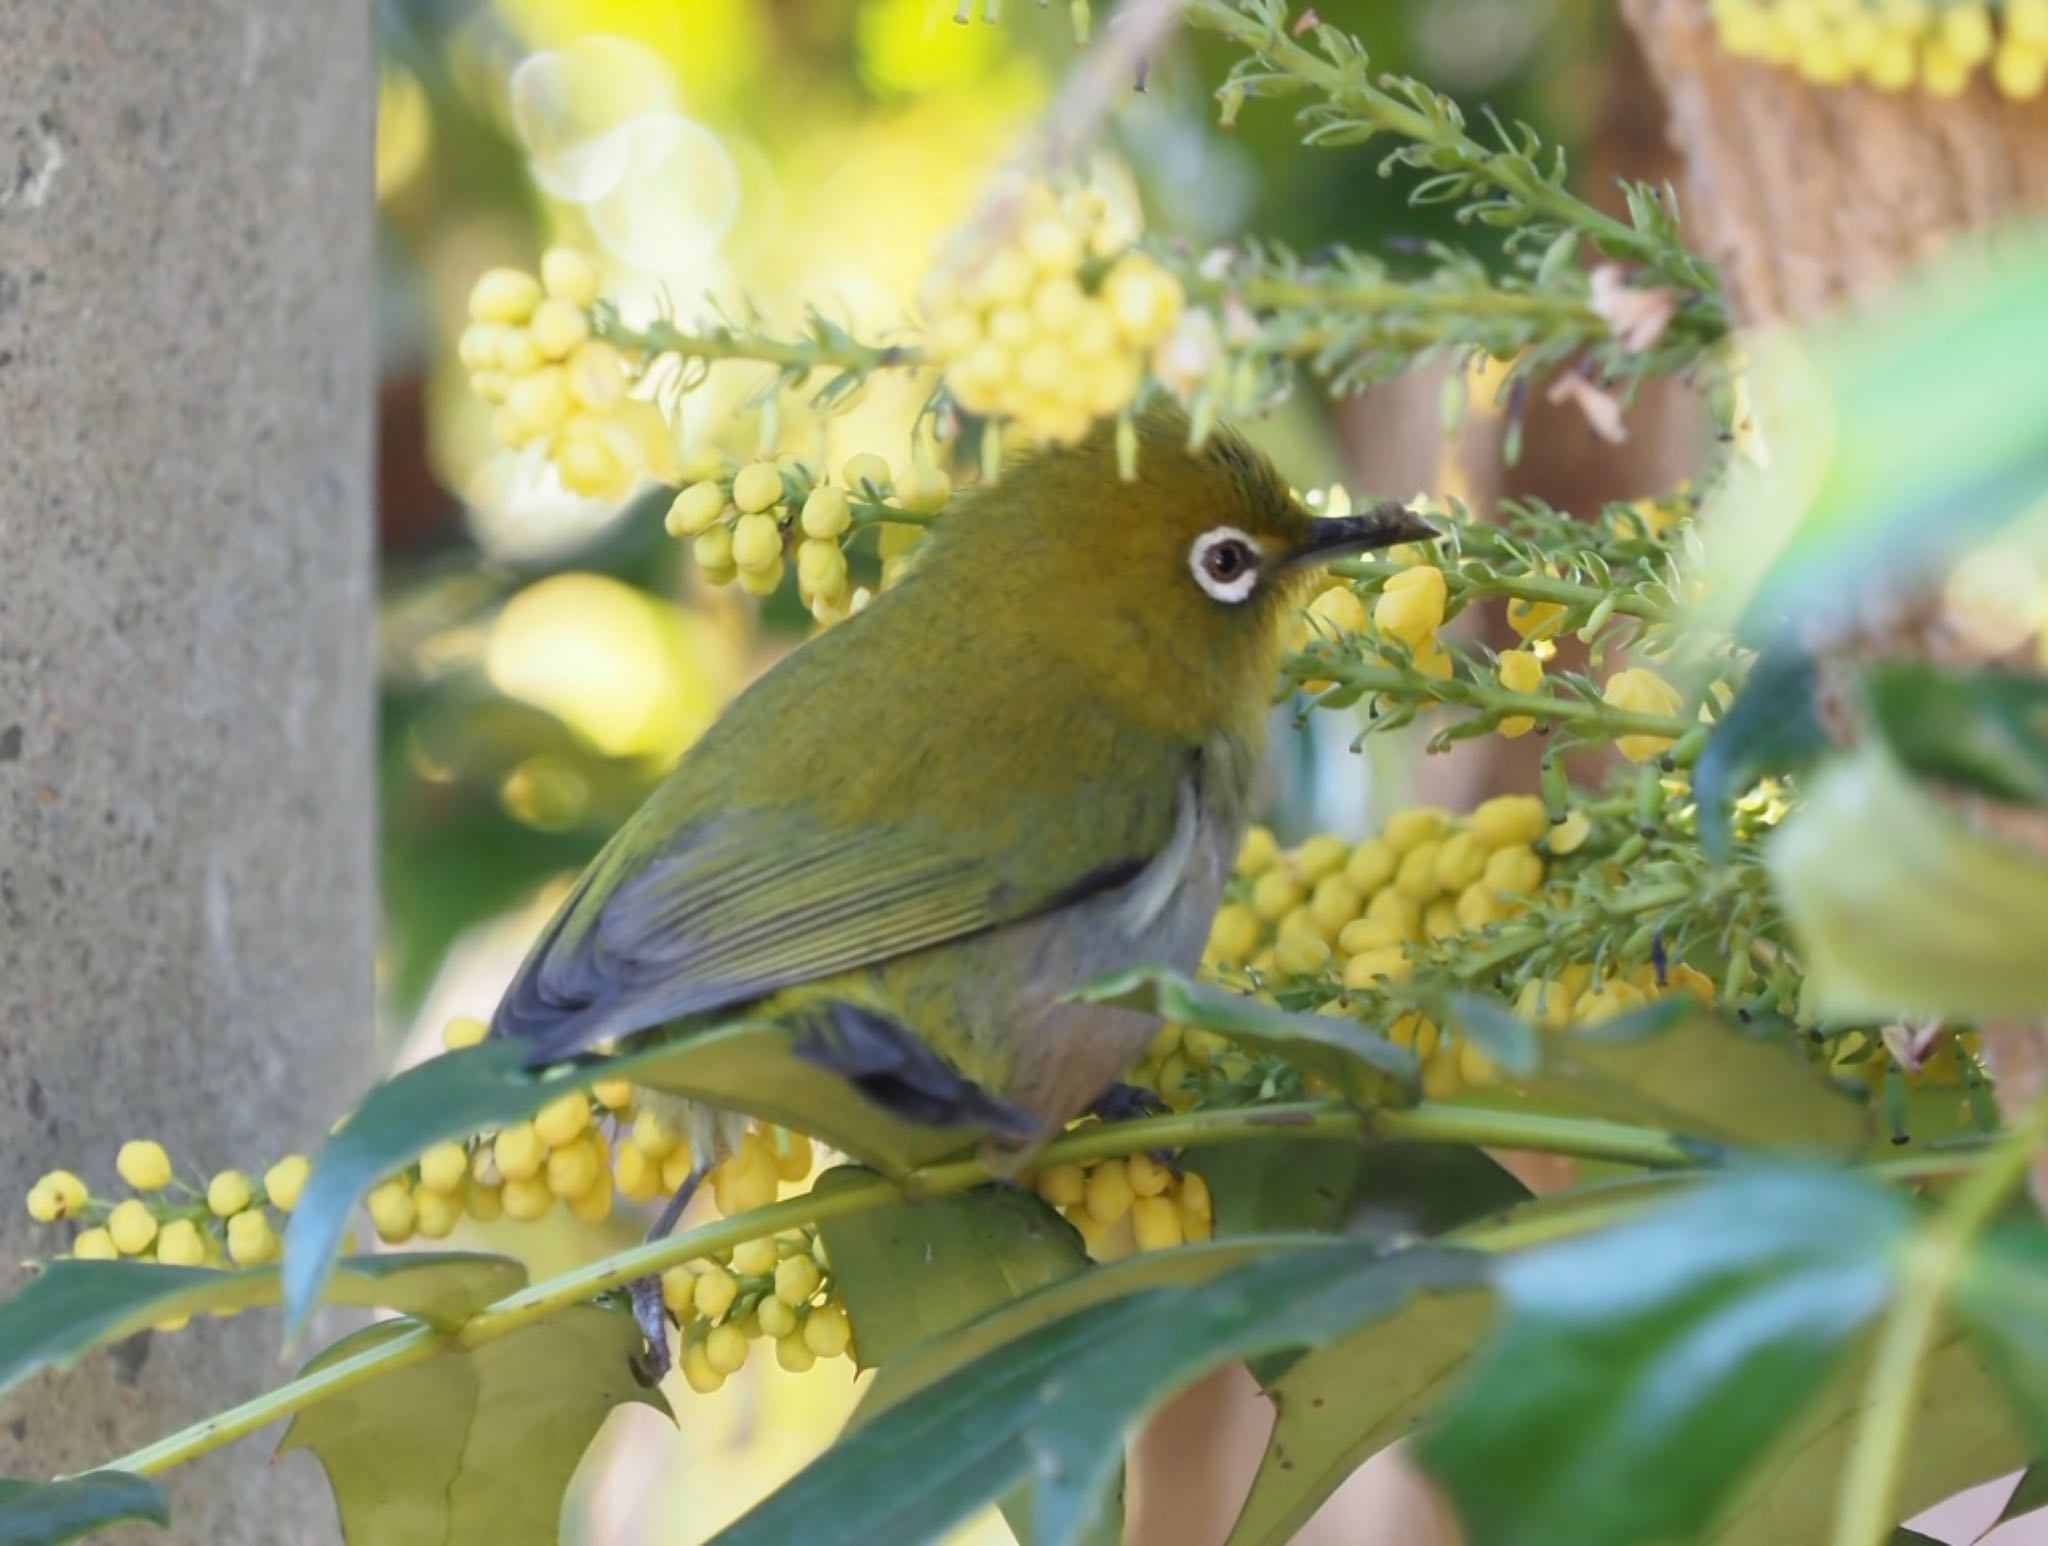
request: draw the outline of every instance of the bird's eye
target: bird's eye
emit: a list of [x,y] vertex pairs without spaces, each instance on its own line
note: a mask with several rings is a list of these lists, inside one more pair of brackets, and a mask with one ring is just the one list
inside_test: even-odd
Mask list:
[[1190,552],[1190,568],[1205,593],[1216,600],[1234,604],[1246,600],[1256,583],[1261,553],[1258,545],[1244,533],[1233,528],[1223,527],[1205,533],[1197,539]]

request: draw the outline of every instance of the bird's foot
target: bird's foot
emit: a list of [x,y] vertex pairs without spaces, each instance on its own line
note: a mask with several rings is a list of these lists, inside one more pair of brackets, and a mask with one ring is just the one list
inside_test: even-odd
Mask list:
[[[656,1385],[674,1366],[668,1343],[668,1319],[658,1274],[633,1280],[627,1285],[633,1313],[645,1341],[644,1349],[630,1360],[633,1376],[644,1388]],[[670,1234],[708,1172],[708,1165],[701,1159],[666,1203],[646,1237],[651,1242]]]
[[668,1342],[668,1324],[660,1281],[655,1275],[634,1280],[627,1285],[634,1316],[645,1341],[644,1348],[631,1357],[630,1366],[635,1380],[644,1388],[654,1388],[671,1370],[673,1363]]

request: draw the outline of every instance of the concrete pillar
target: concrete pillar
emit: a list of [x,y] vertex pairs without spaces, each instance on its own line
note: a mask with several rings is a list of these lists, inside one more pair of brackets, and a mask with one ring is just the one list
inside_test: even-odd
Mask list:
[[[373,345],[371,149],[374,71],[369,0],[0,0],[0,1288],[19,1283],[13,1264],[48,1245],[17,1200],[37,1172],[64,1161],[104,1187],[123,1136],[158,1136],[184,1172],[260,1164],[314,1143],[369,1074],[373,894],[370,472]],[[0,1475],[41,1475],[113,1456],[280,1379],[275,1319],[256,1316],[133,1341],[0,1406]],[[169,1477],[177,1541],[316,1542],[336,1534],[325,1491],[305,1461],[272,1471],[254,1444]]]

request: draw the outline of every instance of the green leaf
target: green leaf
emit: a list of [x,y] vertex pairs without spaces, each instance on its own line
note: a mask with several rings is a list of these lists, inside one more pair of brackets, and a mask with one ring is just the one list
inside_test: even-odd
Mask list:
[[1495,995],[1465,992],[1444,993],[1430,1006],[1436,1019],[1470,1043],[1508,1076],[1520,1080],[1534,1073],[1542,1061],[1542,1040],[1536,1028],[1515,1014],[1509,1006]]
[[1716,723],[1694,769],[1693,782],[1701,843],[1715,863],[1726,863],[1733,850],[1732,804],[1765,776],[1801,771],[1826,752],[1830,743],[1816,709],[1817,680],[1812,657],[1802,649],[1781,643],[1766,650],[1753,664],[1736,697]]
[[1922,661],[1898,661],[1876,664],[1864,685],[1873,723],[1886,740],[1900,766],[1919,775],[1937,777],[2017,804],[2048,805],[2048,678],[2029,673],[1980,669],[1960,672]]
[[890,1175],[975,1142],[972,1129],[939,1129],[905,1122],[853,1093],[841,1077],[808,1064],[789,1053],[790,1033],[776,1026],[745,1022],[655,1042],[621,1055],[544,1071],[526,1068],[527,1046],[501,1039],[434,1057],[375,1087],[321,1150],[285,1235],[283,1268],[289,1336],[301,1329],[360,1201],[373,1187],[435,1144],[521,1121],[564,1090],[618,1078],[792,1126]]
[[1218,1240],[1130,1256],[1042,1288],[917,1347],[905,1357],[881,1368],[851,1421],[856,1428],[948,1375],[1018,1339],[1091,1307],[1153,1290],[1202,1284],[1245,1263],[1283,1251],[1324,1243],[1311,1236],[1277,1234],[1231,1240]]
[[1413,1055],[1350,1019],[1293,1012],[1160,968],[1144,968],[1090,985],[1074,996],[1084,1001],[1132,1008],[1221,1034],[1239,1043],[1280,1056],[1304,1072],[1325,1078],[1349,1100],[1362,1104],[1386,1104],[1391,1095],[1411,1102],[1419,1086],[1419,1067]]
[[[668,1411],[660,1396],[636,1386],[627,1363],[642,1343],[632,1316],[619,1308],[579,1304],[503,1338],[467,1350],[453,1343],[426,1360],[340,1392],[298,1414],[279,1445],[279,1453],[307,1449],[321,1462],[335,1494],[346,1539],[356,1546],[556,1546],[563,1494],[590,1440],[613,1408],[636,1401]],[[390,1321],[370,1327],[326,1349],[308,1368],[316,1369],[369,1350],[413,1329],[411,1322]]]
[[1362,1142],[1354,1138],[1323,1139],[1258,1139],[1191,1152],[1181,1163],[1202,1176],[1212,1195],[1217,1237],[1286,1231],[1334,1233],[1348,1228],[1384,1240],[1426,1238],[1527,1199],[1527,1189],[1477,1148],[1443,1144]]
[[[886,1366],[929,1339],[1043,1286],[1072,1276],[1088,1267],[1086,1253],[1072,1228],[1033,1193],[997,1186],[827,1220],[818,1227],[853,1326],[862,1369]],[[819,1193],[867,1174],[844,1166],[818,1178]]]
[[[69,1367],[95,1348],[180,1317],[276,1305],[282,1295],[276,1266],[231,1270],[179,1267],[148,1262],[62,1259],[43,1264],[22,1290],[0,1306],[0,1392],[48,1367]],[[325,1303],[396,1310],[442,1326],[457,1323],[475,1310],[524,1286],[526,1268],[506,1257],[453,1252],[364,1256],[340,1263],[320,1295]]]
[[1970,1019],[2029,1014],[2048,1009],[2048,951],[2042,951],[2038,920],[2048,915],[2048,864],[2011,844],[1977,833],[1905,777],[1879,745],[1872,741],[1810,781],[1803,806],[1786,819],[1765,853],[1774,883],[1805,950],[1812,1013],[1846,1019],[1918,1014]]
[[1468,1289],[1480,1281],[1485,1265],[1476,1255],[1426,1248],[1387,1258],[1375,1246],[1345,1241],[1316,1245],[1250,1263],[1195,1289],[1147,1292],[1087,1308],[1042,1327],[931,1384],[853,1433],[715,1540],[726,1546],[768,1546],[808,1538],[912,1542],[933,1539],[1022,1480],[1033,1483],[1037,1546],[1071,1546],[1096,1516],[1103,1490],[1121,1465],[1123,1437],[1172,1394],[1211,1371],[1250,1356],[1325,1341],[1401,1308],[1416,1296]]
[[[1675,1133],[1736,1146],[1843,1155],[1858,1153],[1869,1143],[1872,1118],[1863,1100],[1832,1082],[1785,1036],[1735,1025],[1685,995],[1548,1038],[1548,1056],[1540,1073],[1522,1083],[1529,1094],[1563,1100],[1578,1114],[1657,1124]],[[1717,1157],[1703,1147],[1703,1162]]]
[[[1909,1517],[1966,1488],[2016,1469],[2029,1455],[1979,1354],[1958,1331],[1937,1342],[1924,1361],[1911,1424],[1912,1439],[1902,1456],[1898,1480],[1901,1513]],[[1842,1473],[1858,1418],[1867,1400],[1867,1369],[1854,1363],[1748,1481],[1710,1538],[1715,1546],[1810,1546],[1829,1539]]]
[[2037,1223],[2016,1226],[1982,1237],[1968,1257],[1952,1289],[1953,1310],[1959,1321],[1975,1335],[2014,1405],[2028,1425],[2037,1453],[2048,1440],[2048,1237]]
[[1336,1488],[1366,1459],[1410,1433],[1462,1368],[1491,1318],[1491,1299],[1476,1292],[1414,1299],[1394,1314],[1297,1359],[1267,1391],[1278,1413],[1263,1460],[1225,1546],[1285,1546]]
[[1709,626],[1722,627],[1740,609],[1744,638],[1769,639],[1796,627],[1807,640],[1842,631],[1869,615],[1872,605],[1926,581],[1983,538],[2036,515],[2048,483],[2048,421],[2034,409],[2048,392],[2048,277],[2038,237],[2029,235],[1990,253],[1951,260],[1896,288],[1876,326],[1869,315],[1756,344],[1750,382],[1762,402],[1770,465],[1757,469],[1739,457],[1701,520],[1716,578]]
[[48,1483],[11,1480],[0,1481],[0,1546],[55,1546],[119,1522],[148,1522],[167,1527],[169,1521],[168,1504],[161,1489],[152,1479],[127,1472],[102,1470]]
[[1911,1214],[1898,1195],[1836,1171],[1758,1168],[1703,1183],[1655,1214],[1614,1229],[1507,1258],[1498,1269],[1504,1323],[1441,1422],[1425,1437],[1419,1457],[1450,1495],[1472,1546],[1628,1546],[1647,1540],[1697,1540],[1729,1494],[1840,1365],[1851,1341],[1886,1302]]

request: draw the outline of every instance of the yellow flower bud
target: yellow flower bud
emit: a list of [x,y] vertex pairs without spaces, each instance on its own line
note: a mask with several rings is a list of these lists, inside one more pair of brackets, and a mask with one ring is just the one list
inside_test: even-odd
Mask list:
[[447,1238],[461,1218],[463,1204],[460,1195],[445,1194],[422,1186],[413,1189],[412,1196],[417,1234],[428,1239]]
[[543,1176],[537,1174],[523,1178],[506,1180],[500,1190],[504,1216],[519,1222],[532,1222],[544,1217],[554,1206],[556,1198]]
[[549,1190],[559,1197],[572,1200],[582,1196],[598,1183],[598,1178],[607,1172],[600,1151],[602,1144],[593,1134],[593,1141],[575,1140],[563,1147],[552,1149],[547,1158],[545,1174]]
[[1068,1207],[1080,1205],[1085,1197],[1086,1174],[1080,1165],[1064,1163],[1047,1167],[1038,1173],[1035,1183],[1039,1195],[1048,1203],[1057,1207]]
[[812,1142],[806,1134],[795,1132],[784,1132],[782,1144],[776,1149],[774,1161],[778,1179],[788,1182],[801,1181],[811,1173],[815,1163]]
[[122,1180],[138,1191],[157,1191],[170,1183],[172,1173],[168,1157],[161,1145],[151,1140],[132,1140],[123,1144],[117,1154],[116,1169]]
[[759,569],[740,568],[736,572],[735,578],[741,589],[754,596],[764,598],[775,594],[780,588],[786,573],[786,565],[781,557],[777,556],[770,567]]
[[612,1178],[600,1157],[593,1183],[582,1192],[568,1199],[571,1214],[583,1223],[602,1223],[612,1215],[615,1193]]
[[464,1204],[469,1215],[480,1222],[491,1222],[503,1217],[505,1210],[501,1187],[481,1185],[471,1182],[464,1194]]
[[1099,1224],[1107,1225],[1117,1222],[1129,1209],[1133,1196],[1124,1165],[1120,1160],[1108,1159],[1090,1168],[1085,1185],[1084,1200],[1087,1213]]
[[162,1225],[156,1240],[156,1258],[161,1264],[184,1267],[198,1267],[204,1265],[206,1257],[206,1243],[197,1225],[189,1219],[178,1219]]
[[732,482],[732,500],[741,512],[751,514],[769,510],[780,503],[785,493],[781,470],[773,461],[755,461],[740,468]]
[[1444,896],[1430,903],[1423,911],[1422,930],[1425,937],[1432,941],[1447,938],[1462,931],[1457,918],[1455,896]]
[[464,1145],[452,1141],[434,1146],[421,1155],[418,1164],[422,1186],[434,1193],[451,1196],[459,1192],[469,1178],[470,1156]]
[[417,1220],[411,1189],[403,1179],[394,1178],[373,1189],[365,1202],[374,1228],[381,1239],[389,1244],[402,1243],[413,1235]]
[[733,561],[733,537],[731,529],[724,526],[714,526],[696,536],[692,544],[692,560],[710,577],[716,578],[735,568]]
[[734,1248],[731,1261],[732,1272],[744,1276],[758,1276],[775,1271],[778,1260],[778,1250],[774,1237],[764,1237],[742,1243]]
[[117,1205],[109,1216],[107,1230],[117,1250],[124,1255],[138,1255],[149,1248],[158,1233],[158,1222],[146,1203],[136,1199],[129,1199]]
[[271,1205],[287,1213],[296,1207],[311,1169],[310,1161],[304,1155],[288,1155],[266,1170],[263,1180],[266,1197]]
[[535,308],[528,330],[536,348],[544,359],[560,361],[590,337],[589,318],[582,308],[559,298],[549,298],[541,301]]
[[[1666,716],[1675,715],[1683,705],[1683,697],[1676,688],[1647,667],[1633,667],[1610,676],[1603,690],[1603,701],[1615,708],[1640,714]],[[1616,742],[1617,748],[1631,762],[1640,763],[1663,754],[1674,743],[1671,737],[1638,734],[1621,736]]]
[[776,1356],[778,1364],[784,1371],[795,1374],[805,1373],[815,1365],[818,1356],[810,1349],[802,1330],[795,1330],[776,1337]]
[[1391,881],[1397,869],[1400,855],[1391,844],[1381,839],[1370,839],[1354,847],[1345,864],[1345,877],[1362,896],[1369,896]]
[[531,274],[511,268],[496,268],[482,274],[473,287],[468,300],[469,314],[474,321],[520,324],[526,321],[541,298],[541,283]]
[[1250,899],[1251,910],[1261,921],[1274,922],[1302,903],[1304,891],[1300,881],[1285,867],[1277,866],[1268,870],[1254,883]]
[[821,484],[813,489],[804,502],[800,517],[801,528],[807,537],[823,540],[836,540],[851,527],[851,513],[845,492],[837,487]]
[[1367,950],[1353,956],[1346,962],[1343,975],[1344,984],[1347,989],[1361,991],[1381,986],[1383,980],[1390,983],[1404,981],[1413,976],[1413,964],[1403,946],[1389,946]]
[[729,1375],[738,1371],[745,1363],[748,1350],[747,1338],[738,1326],[727,1324],[713,1328],[705,1337],[703,1347],[706,1361],[723,1375]]
[[1275,966],[1284,975],[1296,977],[1311,977],[1319,975],[1330,962],[1331,952],[1327,943],[1318,934],[1284,934],[1276,943],[1274,951]]
[[522,1123],[499,1131],[493,1143],[492,1152],[500,1176],[507,1181],[526,1181],[538,1176],[546,1160],[546,1146],[531,1123]]
[[1499,849],[1488,858],[1481,884],[1493,894],[1532,895],[1540,888],[1544,873],[1542,860],[1526,845]]
[[822,1283],[822,1276],[813,1258],[807,1254],[795,1254],[782,1259],[775,1268],[775,1298],[786,1306],[794,1308],[808,1303]]
[[1101,285],[1100,294],[1114,316],[1119,333],[1134,346],[1149,347],[1172,333],[1185,301],[1179,281],[1143,253],[1129,252],[1117,260]]
[[47,1215],[37,1213],[32,1202],[31,1212],[39,1222],[51,1222],[78,1217],[86,1204],[90,1195],[83,1180],[69,1170],[55,1170],[46,1174],[36,1183],[35,1192],[40,1192],[46,1198]]
[[819,1358],[831,1358],[847,1353],[851,1343],[851,1327],[844,1308],[834,1301],[810,1309],[804,1320],[802,1335],[805,1345]]
[[896,479],[896,494],[902,509],[917,513],[935,513],[944,508],[950,496],[951,486],[949,477],[942,470],[918,461],[902,471]]
[[848,578],[848,563],[843,551],[835,541],[806,538],[798,544],[796,557],[799,588],[808,596],[836,597],[844,592]]
[[1439,840],[1427,840],[1406,851],[1397,869],[1393,885],[1399,895],[1419,905],[1428,901],[1436,894],[1435,865],[1444,845]]
[[1472,813],[1469,829],[1475,841],[1487,849],[1533,844],[1548,830],[1549,822],[1544,803],[1539,797],[1528,795],[1502,795],[1483,802]]
[[1127,1180],[1135,1196],[1141,1199],[1157,1197],[1168,1190],[1174,1179],[1172,1171],[1147,1154],[1140,1153],[1127,1156],[1124,1162]]
[[887,461],[875,453],[861,453],[850,458],[842,469],[842,480],[849,490],[880,497],[888,494],[893,486],[890,470]]
[[1561,856],[1573,853],[1584,844],[1592,829],[1592,820],[1582,809],[1569,812],[1563,822],[1554,825],[1545,840],[1545,846],[1551,853]]
[[[1511,650],[1500,653],[1497,666],[1497,677],[1502,687],[1517,694],[1533,694],[1540,690],[1543,677],[1543,665],[1534,653],[1524,650]],[[1527,734],[1534,728],[1536,721],[1532,716],[1518,715],[1503,719],[1497,728],[1500,736],[1513,739]]]
[[744,572],[762,572],[779,567],[782,555],[782,536],[780,528],[773,516],[762,513],[751,513],[741,516],[732,529],[732,560]]
[[712,1262],[695,1280],[693,1303],[698,1314],[706,1319],[717,1320],[725,1315],[737,1298],[738,1286],[736,1279],[722,1266]]
[[1236,964],[1245,960],[1258,948],[1260,928],[1258,919],[1243,904],[1231,903],[1221,907],[1212,922],[1208,939],[1207,952],[1214,960]]
[[[1387,820],[1381,838],[1397,857],[1423,842],[1442,837],[1449,829],[1450,821],[1446,812],[1434,807],[1413,807],[1396,812]],[[1369,891],[1377,888],[1362,885],[1360,889]]]
[[663,1194],[659,1161],[651,1158],[644,1150],[630,1142],[619,1147],[616,1157],[615,1170],[618,1187],[630,1201],[647,1204]]
[[628,1138],[630,1144],[651,1159],[658,1161],[664,1158],[677,1146],[677,1137],[654,1110],[644,1108],[636,1113]]
[[1487,853],[1472,830],[1452,833],[1435,848],[1432,878],[1435,891],[1454,894],[1483,874]]
[[1476,931],[1500,919],[1501,910],[1493,893],[1483,881],[1473,883],[1460,893],[1457,902],[1457,914],[1460,925],[1467,931]]
[[699,1394],[712,1394],[722,1387],[726,1377],[712,1365],[702,1343],[692,1343],[682,1358],[682,1372],[686,1383]]
[[1560,628],[1568,612],[1562,604],[1516,598],[1507,603],[1506,615],[1509,625],[1525,640],[1538,641],[1553,638]]
[[1131,1210],[1133,1232],[1137,1249],[1147,1251],[1171,1248],[1182,1244],[1185,1238],[1179,1209],[1171,1197],[1159,1195],[1138,1197]]
[[549,365],[520,378],[510,386],[502,412],[519,437],[520,444],[553,434],[571,412],[572,404],[562,368]]
[[94,1227],[82,1231],[73,1241],[71,1254],[73,1258],[81,1260],[113,1260],[120,1254],[107,1227]]
[[1388,579],[1374,607],[1373,620],[1377,632],[1384,637],[1397,640],[1418,651],[1432,640],[1444,620],[1448,587],[1442,571],[1430,565],[1420,564],[1400,571]]
[[1264,826],[1255,825],[1247,829],[1233,866],[1234,873],[1241,877],[1248,878],[1258,875],[1272,865],[1279,856],[1278,843],[1271,830]]
[[1338,950],[1349,958],[1372,950],[1401,946],[1407,938],[1401,929],[1383,918],[1361,917],[1345,925],[1339,934]]
[[540,279],[547,294],[578,308],[587,308],[597,299],[600,288],[600,274],[596,264],[585,253],[571,248],[558,246],[549,249],[541,256]]
[[590,1126],[589,1096],[586,1091],[577,1090],[559,1096],[542,1108],[533,1119],[533,1129],[539,1139],[553,1149],[560,1149],[575,1142]]
[[796,1310],[779,1297],[772,1296],[761,1301],[755,1312],[756,1321],[762,1336],[777,1340],[797,1330],[799,1322]]
[[61,1205],[56,1194],[38,1181],[26,1194],[26,1208],[32,1220],[39,1223],[49,1223],[57,1221],[61,1216]]
[[240,1212],[248,1206],[253,1196],[253,1187],[248,1177],[239,1171],[227,1170],[214,1176],[208,1186],[206,1196],[208,1208],[216,1217],[225,1218]]

